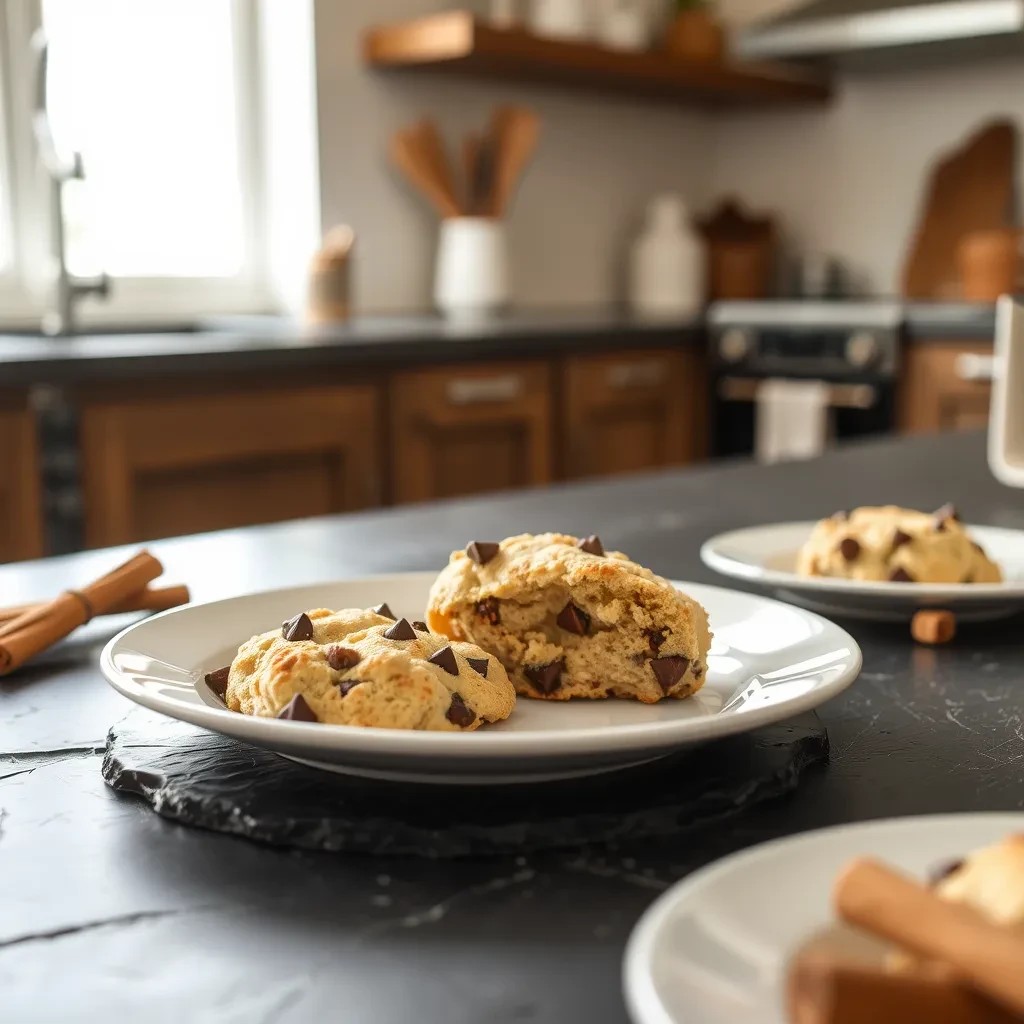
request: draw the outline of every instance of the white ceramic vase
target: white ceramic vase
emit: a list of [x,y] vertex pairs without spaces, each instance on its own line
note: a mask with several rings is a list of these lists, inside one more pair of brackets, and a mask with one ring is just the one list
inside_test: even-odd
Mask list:
[[505,227],[502,221],[484,217],[455,217],[441,222],[435,273],[434,300],[439,311],[452,319],[483,319],[499,311],[508,301],[508,266]]

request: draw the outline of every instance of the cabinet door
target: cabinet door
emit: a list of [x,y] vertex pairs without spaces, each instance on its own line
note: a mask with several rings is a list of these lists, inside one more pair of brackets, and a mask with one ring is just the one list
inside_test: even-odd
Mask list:
[[992,356],[992,344],[973,342],[940,342],[920,343],[908,349],[904,363],[904,377],[901,390],[900,422],[904,431],[911,433],[929,433],[983,428],[987,427],[992,384],[987,379],[974,379],[971,374],[963,372],[969,367],[970,357]]
[[97,546],[345,511],[380,503],[378,399],[373,387],[323,386],[223,392],[177,397],[162,395],[124,400],[86,399],[81,406],[82,465],[87,544]]
[[702,453],[705,385],[702,361],[696,350],[667,351],[628,351],[604,355],[572,357],[564,364],[565,420],[562,456],[567,477],[579,477],[615,474],[689,462]]
[[41,469],[35,419],[28,405],[27,396],[0,397],[0,514],[0,562],[37,558],[44,554],[41,488]]
[[393,379],[391,398],[394,451],[393,497],[400,502],[426,500],[547,483],[552,478],[550,370],[544,363],[512,363],[508,364],[452,366],[400,374]]

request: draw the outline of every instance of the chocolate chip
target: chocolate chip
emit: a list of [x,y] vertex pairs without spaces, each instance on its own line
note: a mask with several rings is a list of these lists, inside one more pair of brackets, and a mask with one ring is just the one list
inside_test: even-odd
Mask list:
[[943,862],[930,869],[928,875],[928,880],[930,885],[934,886],[961,869],[966,862],[962,859],[955,859]]
[[644,631],[647,638],[650,649],[653,653],[657,654],[659,650],[666,638],[666,629],[648,629]]
[[419,620],[413,620],[412,625],[414,629],[420,632],[430,632],[428,626],[423,622]]
[[491,625],[497,625],[501,623],[500,606],[498,599],[492,597],[488,597],[476,603],[476,611],[478,616],[482,618]]
[[650,660],[650,664],[657,681],[664,693],[668,693],[671,689],[685,674],[689,666],[689,659],[683,656],[671,655]]
[[416,634],[414,628],[406,618],[402,618],[397,621],[383,633],[384,637],[391,640],[402,641],[412,640],[416,639]]
[[465,552],[470,559],[479,565],[484,565],[491,561],[499,552],[500,548],[499,543],[487,541],[472,541],[466,547]]
[[851,537],[847,537],[840,542],[839,549],[844,559],[848,562],[854,561],[859,557],[861,550],[861,545],[857,540]]
[[365,682],[365,680],[359,679],[353,679],[349,680],[344,680],[338,683],[338,688],[342,697],[346,696],[356,687]]
[[361,656],[358,651],[338,645],[326,648],[326,660],[332,669],[342,671],[353,667],[360,662]]
[[489,658],[468,658],[467,662],[470,667],[479,674],[486,678],[488,673],[489,663]]
[[382,603],[370,610],[383,617],[386,617],[395,620],[396,616],[391,610],[387,603]]
[[694,667],[692,674],[694,679],[700,679],[704,673],[704,669],[702,665],[699,664]]
[[587,634],[590,624],[590,616],[576,605],[570,601],[557,616],[556,623],[563,629],[571,633],[582,636]]
[[316,722],[320,720],[301,694],[296,694],[282,710],[278,713],[277,718],[281,719],[308,722]]
[[282,634],[284,639],[291,641],[300,641],[311,640],[314,634],[312,622],[306,613],[300,613],[282,624]]
[[561,687],[561,675],[564,670],[565,664],[564,658],[557,661],[541,665],[524,667],[523,672],[537,690],[545,694],[553,693]]
[[441,668],[450,675],[458,675],[458,667],[454,651],[449,644],[436,652],[428,658],[429,662]]
[[913,538],[908,534],[897,528],[894,533],[892,543],[892,551],[895,551],[899,548],[911,542]]
[[597,535],[591,535],[582,539],[577,542],[577,546],[584,552],[597,556],[605,556],[605,550],[600,539]]
[[451,694],[451,701],[450,706],[446,714],[446,718],[453,724],[464,728],[470,726],[476,719],[476,715],[465,703],[462,697],[457,693]]
[[209,688],[219,697],[223,700],[225,696],[229,678],[230,666],[226,666],[205,675],[204,680]]
[[908,583],[915,582],[914,578],[904,569],[902,567],[898,567],[890,573],[889,581],[894,582],[903,582]]

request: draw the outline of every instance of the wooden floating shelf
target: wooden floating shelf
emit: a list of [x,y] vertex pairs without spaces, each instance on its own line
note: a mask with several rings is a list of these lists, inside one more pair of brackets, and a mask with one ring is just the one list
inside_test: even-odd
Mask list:
[[369,66],[381,69],[440,70],[471,76],[512,80],[528,84],[552,84],[603,92],[642,96],[659,101],[716,105],[743,105],[824,102],[832,94],[828,80],[800,67],[770,63],[737,63],[709,64],[684,61],[659,51],[628,52],[609,49],[599,45],[542,38],[520,29],[498,29],[464,11],[457,10],[370,29],[364,37],[364,59]]

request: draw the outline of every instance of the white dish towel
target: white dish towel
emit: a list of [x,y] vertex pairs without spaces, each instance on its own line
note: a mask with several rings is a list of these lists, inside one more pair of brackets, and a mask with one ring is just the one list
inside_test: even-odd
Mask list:
[[755,454],[759,462],[767,463],[812,458],[821,454],[828,445],[830,429],[829,385],[821,381],[809,380],[767,379],[759,384],[756,394]]

